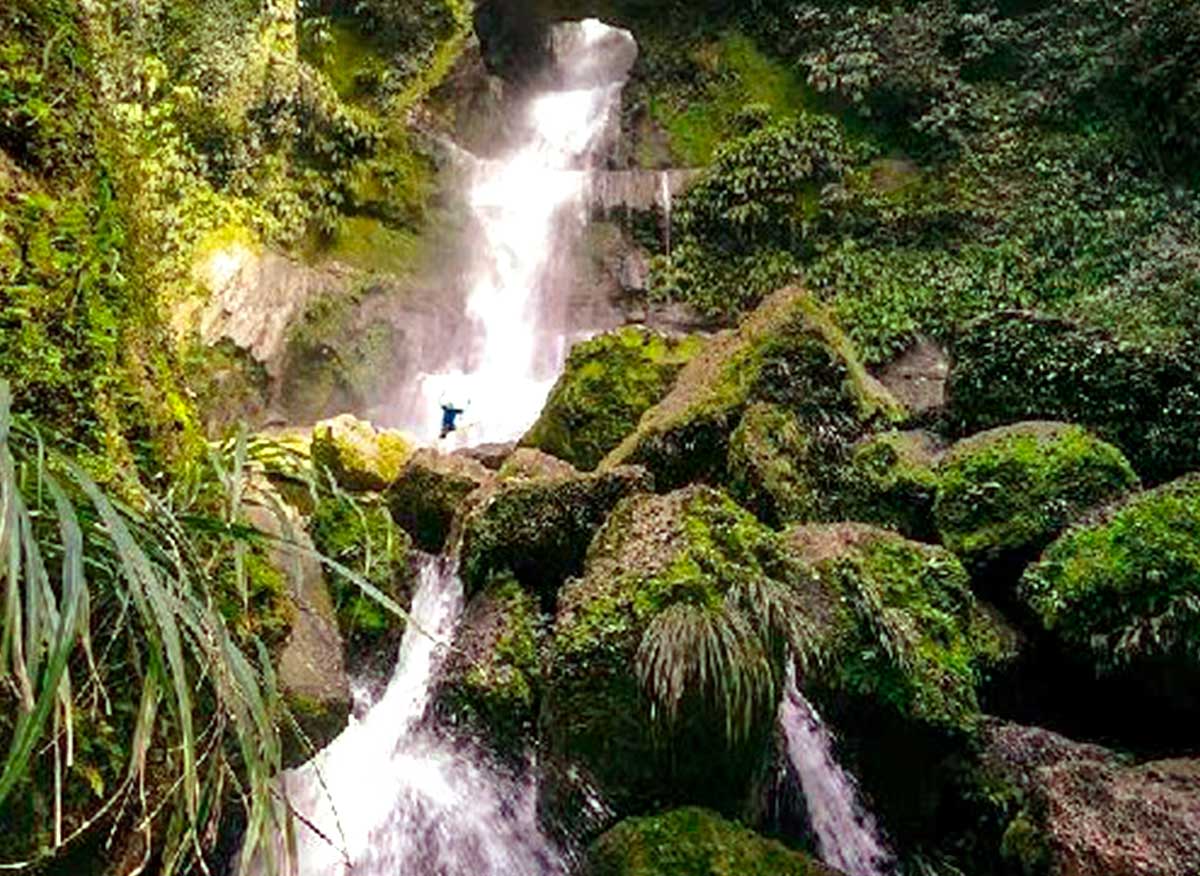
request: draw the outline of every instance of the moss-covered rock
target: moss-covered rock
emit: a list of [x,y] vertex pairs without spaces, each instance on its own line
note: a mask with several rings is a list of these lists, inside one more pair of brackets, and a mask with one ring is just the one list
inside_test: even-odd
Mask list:
[[635,429],[643,413],[666,395],[679,371],[702,348],[703,340],[695,337],[676,339],[644,328],[628,327],[579,343],[572,349],[563,374],[551,392],[539,419],[522,440],[522,444],[549,452],[584,470],[594,469],[604,457]]
[[541,619],[536,599],[513,578],[505,577],[493,580],[469,602],[455,638],[455,648],[445,666],[437,697],[438,707],[450,720],[482,738],[504,758],[519,758],[532,739],[541,684],[539,649]]
[[980,718],[979,690],[988,677],[1015,656],[1016,636],[995,614],[973,598],[968,575],[957,559],[943,548],[910,541],[892,532],[861,524],[793,526],[785,535],[795,553],[812,567],[836,606],[834,629],[819,663],[807,671],[802,686],[842,738],[847,759],[892,831],[901,838],[930,838],[937,811],[954,792],[954,764],[967,750]]
[[[732,814],[743,804],[752,775],[763,763],[772,727],[781,660],[774,623],[803,614],[815,629],[835,607],[800,563],[790,556],[781,539],[721,493],[706,487],[692,487],[663,496],[639,494],[621,503],[591,543],[583,577],[568,582],[559,595],[543,715],[543,735],[553,756],[583,769],[619,815],[643,812],[664,804],[700,803]],[[705,654],[720,671],[701,681]],[[734,692],[726,680],[742,685]]]
[[393,520],[411,536],[418,547],[429,552],[440,552],[446,544],[456,514],[465,499],[479,487],[492,482],[495,475],[476,460],[457,455],[445,455],[430,449],[422,449],[415,453],[385,495]]
[[789,849],[777,841],[764,838],[738,824],[726,821],[713,812],[698,808],[684,808],[653,817],[627,819],[603,835],[592,845],[582,871],[585,876],[837,876],[836,871],[805,854]]
[[853,442],[872,426],[902,418],[902,407],[864,369],[844,335],[821,306],[802,287],[788,287],[772,295],[733,332],[715,338],[682,370],[670,394],[644,414],[636,431],[606,457],[603,465],[642,464],[653,473],[658,489],[672,489],[696,480],[719,481],[725,473],[730,438],[751,403],[768,401],[792,413],[811,439],[836,448]]
[[809,434],[804,431],[794,414],[780,405],[756,403],[748,408],[729,439],[727,487],[734,497],[769,525],[823,519],[823,511],[829,503],[829,474],[836,476],[836,466],[822,465],[819,449]]
[[497,470],[498,478],[503,481],[521,479],[573,477],[580,472],[568,462],[536,449],[525,447],[518,447],[501,462]]
[[911,538],[931,541],[937,536],[932,513],[939,480],[936,469],[941,452],[940,443],[936,436],[924,431],[890,431],[863,439],[853,448],[848,469],[845,473],[842,497],[843,511],[848,518],[890,527]]
[[480,588],[491,574],[505,570],[513,572],[524,586],[550,602],[566,577],[580,574],[591,537],[620,500],[632,494],[651,490],[654,484],[645,470],[637,467],[622,467],[584,475],[572,470],[526,478],[514,476],[515,467],[505,467],[498,484],[464,519],[460,571],[469,590]]
[[355,491],[382,491],[395,482],[414,451],[414,445],[401,433],[391,430],[376,430],[370,423],[359,420],[351,415],[343,415],[317,424],[313,433],[311,451],[314,464],[327,470],[344,489]]
[[1068,525],[1086,512],[1137,488],[1139,480],[1120,451],[1075,425],[1035,422],[1000,428],[960,441],[948,451],[938,469],[940,481],[934,510],[937,526],[945,545],[961,557],[973,572],[1007,572],[1026,563]]
[[[408,604],[412,582],[410,559],[413,539],[394,524],[386,507],[377,499],[352,500],[343,496],[328,499],[317,504],[310,519],[309,526],[315,548],[322,555],[341,564],[366,579],[370,584],[402,606]],[[403,629],[404,621],[342,575],[332,575],[330,588],[341,634],[353,652],[368,652],[385,638]]]
[[1061,419],[1084,424],[1126,452],[1134,467],[1151,482],[1159,482],[1200,468],[1200,373],[1194,366],[1200,355],[1195,337],[1172,346],[1123,343],[1102,332],[1056,318],[1022,311],[1007,311],[988,316],[969,325],[955,340],[948,390],[952,419],[959,430],[972,431],[1026,419]]
[[1139,687],[1153,692],[1187,714],[1200,715],[1200,475],[1177,480],[1106,510],[1088,522],[1066,532],[1044,552],[1039,562],[1027,570],[1018,589],[1021,598],[1066,652],[1088,662],[1098,673],[1137,678]]

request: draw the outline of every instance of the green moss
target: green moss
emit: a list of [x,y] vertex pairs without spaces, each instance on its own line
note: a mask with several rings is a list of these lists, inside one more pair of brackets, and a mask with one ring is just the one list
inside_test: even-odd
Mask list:
[[[767,640],[774,634],[763,617],[740,614],[746,587],[757,593],[784,591],[812,602],[814,616],[821,617],[823,600],[809,589],[813,582],[786,553],[778,537],[718,491],[695,487],[665,496],[635,496],[619,505],[591,544],[584,577],[570,581],[559,594],[543,721],[552,754],[585,768],[620,812],[628,813],[669,802],[698,802],[735,812],[761,759],[773,724],[774,684],[780,657]],[[723,629],[742,630],[736,654],[710,652],[722,675],[681,693],[680,699],[665,703],[645,692],[636,667],[646,652],[648,630],[658,629],[650,639],[663,646],[661,617],[678,617],[681,611]],[[759,667],[766,668],[769,693],[762,700],[749,695],[734,715],[720,691],[726,672],[747,685],[760,684]],[[700,656],[687,646],[651,676],[657,686],[670,671],[691,679],[689,665]]]
[[[409,560],[411,539],[394,524],[386,507],[373,500],[335,496],[318,501],[310,520],[310,534],[317,551],[363,577],[378,590],[400,604],[411,585]],[[366,649],[397,628],[401,621],[341,574],[327,576],[341,634],[354,649]]]
[[665,395],[678,372],[700,349],[703,342],[698,338],[674,339],[640,328],[628,327],[578,344],[572,350],[562,375],[552,391],[538,420],[522,440],[523,445],[541,449],[571,463],[582,470],[593,470],[607,454],[635,429],[642,414]]
[[541,684],[539,652],[541,621],[536,598],[512,578],[499,578],[490,582],[469,604],[456,639],[457,652],[449,660],[439,691],[439,708],[444,709],[453,721],[464,725],[483,736],[491,747],[503,756],[519,759],[531,741]]
[[845,476],[843,508],[850,519],[891,527],[908,537],[932,541],[937,531],[933,521],[933,508],[939,481],[936,470],[938,451],[936,439],[927,433],[890,431],[864,439],[854,447]]
[[786,522],[821,520],[822,499],[821,486],[815,482],[822,470],[831,470],[814,459],[821,454],[812,437],[805,432],[794,415],[780,406],[757,403],[749,407],[730,439],[728,466],[728,486],[730,493],[765,522],[777,526]]
[[803,430],[823,430],[842,442],[851,443],[871,425],[893,422],[902,416],[902,408],[865,370],[845,337],[827,314],[801,287],[789,287],[774,294],[744,320],[736,332],[713,339],[682,371],[670,394],[643,416],[637,430],[607,457],[604,464],[634,463],[646,466],[654,475],[658,489],[670,489],[695,480],[720,480],[725,474],[729,438],[749,404],[758,401],[773,403],[795,415]]
[[320,423],[314,429],[311,447],[312,460],[315,467],[326,470],[343,489],[362,492],[384,490],[397,479],[414,450],[412,443],[401,433],[391,430],[377,431],[370,423],[359,420],[351,415],[343,415],[334,419]]
[[587,876],[833,876],[834,871],[809,856],[789,849],[777,841],[761,837],[741,825],[725,821],[712,812],[696,808],[684,808],[653,817],[627,819],[598,839],[589,850],[583,873]]
[[[403,276],[409,273],[414,265],[419,246],[418,238],[411,231],[390,227],[381,220],[370,216],[353,216],[341,219],[332,242],[326,251],[328,257],[369,273],[398,275]],[[361,200],[369,200],[369,194],[360,188],[357,198]]]
[[442,550],[450,533],[451,525],[463,502],[471,493],[492,480],[493,475],[479,463],[464,457],[443,455],[423,448],[413,455],[398,479],[388,490],[385,497],[394,520],[411,536],[418,547],[428,552],[437,553]]
[[266,547],[261,545],[244,545],[238,549],[240,560],[231,555],[225,558],[218,573],[218,608],[235,634],[243,641],[248,642],[256,638],[272,649],[281,646],[291,630],[295,609],[286,572],[276,566]]
[[1044,626],[1076,657],[1086,655],[1099,672],[1119,672],[1127,668],[1143,671],[1159,663],[1193,678],[1200,670],[1200,477],[1190,476],[1138,496],[1063,535],[1047,549],[1038,563],[1026,572],[1018,592]]
[[1138,487],[1138,479],[1120,451],[1077,426],[1048,423],[1030,423],[989,431],[965,440],[952,447],[937,470],[940,480],[934,511],[942,541],[974,570],[1030,559],[1058,533],[1084,513]]
[[592,536],[619,501],[633,493],[649,491],[654,484],[643,469],[621,468],[585,475],[572,474],[505,480],[485,502],[464,520],[460,570],[468,590],[480,587],[493,572],[512,571],[526,588],[551,603],[560,584],[569,576],[582,572],[583,559]]

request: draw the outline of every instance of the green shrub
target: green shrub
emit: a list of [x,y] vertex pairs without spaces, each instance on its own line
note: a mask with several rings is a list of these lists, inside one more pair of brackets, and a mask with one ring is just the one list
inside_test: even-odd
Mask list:
[[982,433],[961,441],[948,451],[937,471],[940,479],[934,511],[938,529],[946,546],[962,558],[973,571],[993,570],[1030,560],[1063,529],[1089,511],[1137,488],[1138,478],[1118,449],[1096,438],[1081,427],[1052,423],[1026,423]]

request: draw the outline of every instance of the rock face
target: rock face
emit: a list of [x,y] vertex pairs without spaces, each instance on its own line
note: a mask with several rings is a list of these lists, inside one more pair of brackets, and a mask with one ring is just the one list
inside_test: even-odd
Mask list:
[[314,429],[311,448],[312,459],[316,466],[326,469],[343,489],[360,492],[368,491],[381,492],[397,480],[405,464],[414,451],[412,443],[402,434],[393,430],[377,430],[369,423],[347,414],[319,423]]
[[693,487],[664,496],[642,495],[627,499],[614,511],[591,545],[583,577],[568,582],[559,595],[542,718],[543,736],[551,756],[579,768],[619,814],[635,814],[666,803],[698,803],[734,813],[745,803],[752,776],[763,762],[774,723],[777,641],[808,647],[791,621],[805,616],[817,627],[835,605],[801,565],[789,556],[781,539],[719,492],[705,487]]
[[469,602],[455,637],[455,646],[444,668],[437,695],[437,709],[453,723],[484,739],[490,748],[506,759],[519,761],[533,737],[542,676],[538,650],[543,628],[537,602],[513,577],[494,579]]
[[607,454],[635,429],[642,414],[666,394],[679,371],[699,350],[703,343],[699,338],[676,339],[641,328],[629,327],[577,344],[572,350],[563,373],[550,395],[539,419],[521,441],[524,445],[541,449],[586,470],[594,469]]
[[713,812],[697,808],[683,808],[653,817],[627,819],[599,838],[590,849],[582,873],[586,876],[742,876],[837,876],[837,872],[809,856],[789,849],[777,841],[766,839],[737,824],[726,821]]
[[833,449],[860,436],[872,426],[902,418],[902,407],[879,383],[869,376],[830,317],[802,287],[788,287],[772,295],[734,331],[715,338],[683,369],[670,393],[643,416],[637,430],[606,458],[604,465],[631,463],[645,465],[654,475],[658,489],[671,489],[695,480],[720,480],[725,473],[729,439],[749,405],[759,402],[775,404],[795,415],[801,428]]
[[1044,552],[1039,562],[1027,570],[1018,589],[1022,600],[1067,653],[1091,666],[1097,674],[1131,679],[1136,689],[1155,694],[1160,706],[1167,704],[1175,717],[1168,722],[1195,720],[1200,714],[1200,524],[1200,476],[1189,476],[1116,505],[1064,534]]
[[1007,785],[1024,804],[1009,824],[1003,840],[1002,853],[1026,873],[1047,873],[1053,876],[1128,876],[1132,874],[1179,876],[1200,872],[1200,760],[1168,760],[1132,765],[1103,748],[1075,743],[1046,730],[999,724],[988,730],[983,763],[992,777]]
[[591,474],[580,474],[571,469],[528,477],[505,477],[507,462],[499,483],[464,519],[460,573],[468,590],[481,588],[491,574],[509,569],[525,587],[551,604],[560,584],[569,576],[580,574],[591,537],[620,500],[635,493],[651,491],[654,483],[643,468],[623,467]]
[[973,572],[1008,571],[1030,560],[1057,534],[1086,512],[1136,489],[1139,480],[1120,451],[1079,427],[1058,423],[1026,423],[989,431],[958,442],[946,454],[938,468],[939,484],[934,510],[937,526],[945,545],[959,556]]
[[972,596],[966,571],[946,549],[909,541],[894,533],[863,524],[792,526],[784,535],[795,555],[812,567],[834,606],[832,626],[821,660],[804,673],[803,688],[840,736],[852,769],[874,801],[891,832],[906,839],[931,839],[937,811],[954,791],[954,761],[965,752],[981,718],[978,691],[990,675],[1015,656],[1016,635]]
[[[294,606],[292,628],[277,659],[278,684],[301,728],[317,750],[329,742],[345,727],[352,706],[349,679],[344,669],[342,640],[339,634],[336,615],[320,562],[312,557],[281,548],[271,550],[271,564],[286,574],[289,594]],[[247,523],[268,535],[293,540],[303,549],[312,550],[313,544],[296,519],[285,521],[265,502],[248,502],[244,510]],[[306,759],[310,753],[294,740],[287,754],[291,766]]]
[[438,553],[445,547],[454,519],[466,497],[482,486],[491,482],[495,474],[476,461],[462,456],[441,454],[431,449],[421,449],[413,455],[394,484],[387,490],[386,499],[394,521],[411,536],[418,547],[428,552]]
[[1060,319],[1022,311],[1008,311],[989,316],[969,325],[953,344],[953,363],[948,388],[950,415],[957,429],[972,431],[1027,419],[1060,419],[1084,424],[1125,452],[1137,470],[1151,483],[1166,480],[1200,468],[1200,374],[1194,366],[1200,355],[1194,339],[1172,347],[1123,344],[1104,334]]

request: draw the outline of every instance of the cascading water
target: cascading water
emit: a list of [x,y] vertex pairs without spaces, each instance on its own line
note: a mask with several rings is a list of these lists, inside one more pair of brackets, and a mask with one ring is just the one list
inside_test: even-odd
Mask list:
[[436,434],[442,402],[466,408],[462,426],[450,439],[458,444],[510,441],[520,436],[536,418],[565,360],[567,341],[554,313],[565,302],[559,271],[564,236],[576,232],[584,224],[587,170],[602,152],[617,119],[622,88],[638,52],[631,34],[594,20],[558,25],[553,33],[556,89],[533,97],[526,109],[527,141],[504,160],[483,161],[468,157],[468,202],[479,239],[474,261],[467,266],[469,292],[466,305],[470,342],[453,356],[448,366],[420,376],[406,416],[408,428],[420,437]]
[[443,655],[463,608],[463,589],[450,559],[427,557],[422,562],[409,625],[403,638],[397,669],[386,690],[361,721],[353,719],[345,731],[309,763],[282,776],[282,788],[296,817],[297,853],[292,872],[298,876],[426,876],[557,876],[566,870],[562,855],[539,831],[534,789],[494,770],[477,753],[441,736],[423,721]]
[[798,688],[794,668],[789,666],[787,682],[779,709],[779,723],[785,736],[790,764],[801,784],[810,825],[823,861],[850,876],[884,876],[892,871],[892,857],[872,816],[861,803],[853,779],[838,763],[834,755],[832,736],[813,706],[806,700]]

